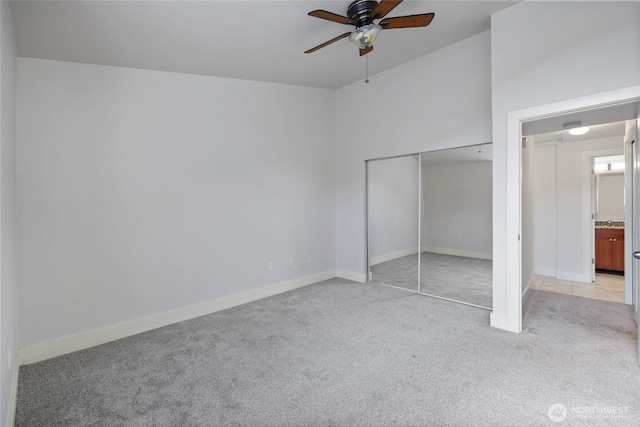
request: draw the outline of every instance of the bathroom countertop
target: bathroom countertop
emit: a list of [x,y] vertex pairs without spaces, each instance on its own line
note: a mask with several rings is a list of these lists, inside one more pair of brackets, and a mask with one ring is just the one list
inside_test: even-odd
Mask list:
[[602,220],[596,220],[595,223],[595,228],[598,229],[624,229],[625,227],[625,223],[624,221]]

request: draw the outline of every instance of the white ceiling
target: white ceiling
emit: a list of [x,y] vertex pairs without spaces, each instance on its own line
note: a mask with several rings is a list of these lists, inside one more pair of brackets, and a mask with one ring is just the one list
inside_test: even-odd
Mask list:
[[[27,57],[167,71],[336,89],[365,78],[365,57],[359,57],[357,48],[345,38],[310,55],[302,52],[353,29],[352,27],[307,16],[308,12],[319,8],[345,16],[350,1],[238,1],[15,1],[11,4],[18,56]],[[374,44],[374,51],[369,54],[369,71],[372,75],[415,59],[489,29],[490,15],[516,3],[504,1],[428,1],[406,0],[390,13],[388,17],[434,12],[436,17],[429,27],[383,31]]]

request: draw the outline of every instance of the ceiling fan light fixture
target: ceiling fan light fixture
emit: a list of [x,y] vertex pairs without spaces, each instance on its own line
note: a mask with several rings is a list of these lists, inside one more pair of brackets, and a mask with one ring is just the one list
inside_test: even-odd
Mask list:
[[355,29],[349,36],[349,40],[355,44],[361,49],[370,47],[377,36],[382,29],[380,25],[373,23],[369,23],[371,24],[361,26]]

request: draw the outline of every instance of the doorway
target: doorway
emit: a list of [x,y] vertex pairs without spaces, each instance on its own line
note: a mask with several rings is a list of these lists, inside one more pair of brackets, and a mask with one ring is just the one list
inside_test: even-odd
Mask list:
[[506,138],[509,142],[503,155],[502,161],[506,166],[503,177],[506,183],[506,191],[497,201],[504,205],[504,233],[497,233],[496,237],[501,239],[502,245],[494,262],[499,272],[503,273],[494,275],[494,310],[497,301],[502,305],[491,315],[491,325],[500,328],[516,332],[522,332],[523,277],[522,268],[528,257],[522,256],[522,174],[521,162],[522,158],[521,142],[522,138],[522,127],[524,123],[544,118],[549,118],[571,112],[632,104],[636,104],[634,110],[638,110],[637,104],[640,100],[640,85],[625,88],[518,110],[507,113],[506,125],[507,129]]
[[[532,289],[621,303],[625,303],[625,283],[623,275],[625,266],[624,233],[625,214],[624,139],[628,124],[624,121],[594,124],[598,118],[589,118],[590,127],[583,127],[577,135],[570,133],[581,123],[572,118],[578,113],[573,112],[568,120],[561,115],[554,117],[555,122],[546,128],[543,121],[523,124],[523,132],[527,140],[522,149],[523,188],[523,256],[529,255],[528,263],[523,260],[523,289],[527,292]],[[560,117],[564,122],[560,130],[552,130]],[[533,134],[532,129],[552,131]]]
[[[634,98],[606,104],[586,106],[581,109],[576,109],[564,113],[560,110],[550,111],[547,117],[556,121],[561,120],[566,128],[567,120],[586,115],[586,121],[601,119],[600,114],[604,117],[614,111],[619,119],[625,121],[625,134],[623,138],[623,149],[625,153],[625,165],[633,165],[625,181],[625,190],[632,189],[625,197],[625,204],[633,207],[625,210],[625,227],[624,236],[634,237],[639,233],[638,224],[638,204],[640,197],[640,176],[638,172],[640,165],[640,159],[637,146],[637,137],[640,132],[640,96],[636,95]],[[633,312],[635,316],[638,336],[640,336],[640,325],[637,321],[638,317],[638,276],[640,253],[637,249],[640,240],[634,238],[632,247],[630,242],[624,245],[625,276],[631,284],[631,292],[626,294],[627,304],[633,304]],[[526,218],[525,202],[530,196],[527,192],[527,163],[523,159],[531,157],[531,153],[525,154],[525,144],[520,151],[523,160],[521,164],[522,182],[518,189],[518,193],[520,201],[520,229],[531,231],[534,223]],[[519,257],[520,287],[524,287],[526,276],[521,275],[528,264],[533,262],[532,252],[525,251],[527,245],[523,244],[518,249]],[[526,114],[516,112],[509,114],[509,132],[513,133],[514,117],[520,116],[519,135],[525,134],[528,123],[536,123],[535,119],[526,120]],[[586,179],[587,185],[583,186],[581,205],[594,205],[589,194],[593,194],[592,179]],[[587,175],[594,172],[593,153],[584,152],[582,161],[588,163]],[[582,222],[582,228],[588,228],[595,220],[593,213],[589,213],[575,222]],[[580,255],[589,250],[583,239],[583,247],[569,252],[570,256]],[[522,330],[522,309],[525,299],[520,300],[520,330]],[[638,340],[638,363],[640,363],[640,340]],[[590,253],[595,254],[595,249],[592,243]],[[594,212],[584,208],[582,212]],[[595,264],[595,259],[591,257],[591,262]],[[538,120],[537,125],[545,121]],[[589,260],[583,257],[583,261]]]

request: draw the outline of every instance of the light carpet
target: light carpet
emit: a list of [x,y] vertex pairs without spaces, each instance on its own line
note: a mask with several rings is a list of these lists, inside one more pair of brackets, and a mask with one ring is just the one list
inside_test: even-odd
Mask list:
[[[534,291],[527,304],[524,332],[518,335],[489,327],[489,312],[384,286],[333,279],[307,287],[21,368],[19,375],[17,426],[83,425],[128,426],[470,426],[555,426],[546,413],[552,404],[562,403],[568,411],[565,425],[639,425],[640,371],[636,362],[636,338],[632,310],[626,305]],[[627,408],[624,415],[616,418],[579,417],[573,408]]]
[[[492,261],[472,258],[425,252],[421,254],[420,261],[421,292],[454,300],[490,308],[492,307]],[[378,283],[416,290],[418,285],[418,256],[414,254],[392,260],[372,266],[372,281]]]

